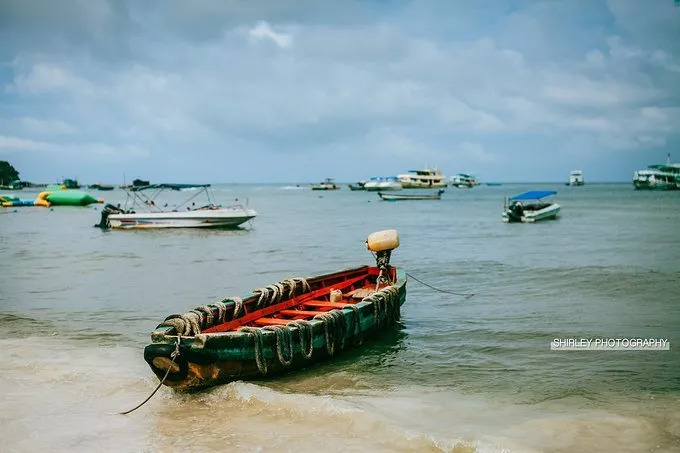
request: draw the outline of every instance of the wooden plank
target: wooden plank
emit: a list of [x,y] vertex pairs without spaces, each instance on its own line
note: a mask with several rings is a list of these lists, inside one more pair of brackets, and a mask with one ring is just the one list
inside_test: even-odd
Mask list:
[[324,313],[326,311],[317,311],[297,310],[281,310],[279,313],[284,316],[314,316],[318,314]]
[[329,307],[327,308],[336,308],[340,309],[344,308],[347,304],[352,304],[355,302],[335,302],[315,301],[306,302],[301,305],[306,307],[319,308]]
[[285,325],[291,322],[291,320],[289,319],[266,318],[265,318],[260,318],[256,320],[253,323],[264,326],[271,325]]
[[331,289],[343,289],[351,286],[365,279],[368,275],[364,274],[354,278],[298,296],[290,300],[266,307],[247,314],[237,319],[212,327],[203,331],[203,333],[207,333],[222,332],[232,330],[249,323],[259,318],[265,317],[278,312],[284,309],[291,308],[303,304],[305,301],[317,299],[322,296],[329,294]]

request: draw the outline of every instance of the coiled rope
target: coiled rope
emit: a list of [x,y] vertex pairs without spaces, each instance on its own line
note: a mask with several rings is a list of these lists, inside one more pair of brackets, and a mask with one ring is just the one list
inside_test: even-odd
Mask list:
[[158,385],[154,390],[145,400],[135,407],[129,410],[118,413],[121,415],[126,415],[138,409],[146,403],[153,397],[163,384],[167,378],[172,368],[172,366],[175,362],[175,360],[180,354],[179,345],[180,347],[180,337],[178,334],[175,346],[175,350],[171,354],[171,363],[168,367],[166,372],[164,376],[161,380]]

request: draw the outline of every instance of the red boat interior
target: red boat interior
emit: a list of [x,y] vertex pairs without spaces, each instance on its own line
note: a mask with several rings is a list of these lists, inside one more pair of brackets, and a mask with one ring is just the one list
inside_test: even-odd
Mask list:
[[[319,314],[335,309],[341,309],[347,305],[359,303],[362,299],[375,291],[379,272],[379,268],[367,266],[350,270],[315,278],[307,280],[311,290],[288,299],[283,298],[280,302],[257,309],[258,295],[247,298],[242,302],[246,313],[236,319],[205,329],[204,333],[222,332],[236,330],[243,326],[258,327],[263,327],[271,325],[285,325],[295,320],[310,320]],[[389,268],[389,279],[394,282],[396,278],[396,268]],[[379,290],[389,285],[382,282]],[[342,292],[341,297],[336,291]]]

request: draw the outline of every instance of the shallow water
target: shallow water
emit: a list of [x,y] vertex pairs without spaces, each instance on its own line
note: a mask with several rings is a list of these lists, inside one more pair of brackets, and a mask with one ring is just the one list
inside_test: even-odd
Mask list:
[[[0,353],[4,366],[0,374],[0,431],[5,451],[120,449],[124,451],[300,450],[361,451],[680,451],[680,228],[680,193],[635,191],[627,184],[576,187],[515,185],[446,191],[441,201],[381,202],[370,192],[291,190],[296,186],[218,185],[214,191],[218,202],[246,201],[260,214],[246,229],[233,231],[101,231],[91,226],[99,221],[100,207],[17,208],[0,211]],[[127,417],[113,414],[138,404],[158,383],[141,356],[150,332],[163,317],[232,295],[246,296],[253,288],[294,276],[311,276],[373,261],[363,242],[369,232],[392,227],[399,229],[402,246],[393,253],[393,262],[430,285],[476,296],[468,298],[436,292],[410,280],[400,326],[357,351],[348,351],[330,362],[277,379],[247,383],[238,382],[197,393],[181,394],[163,388],[145,407]],[[529,225],[507,225],[499,221],[504,197],[529,189],[557,189],[562,207],[560,219]],[[563,337],[653,337],[670,339],[672,350],[655,352],[549,351],[550,340]],[[124,202],[123,192],[95,193],[111,202]],[[23,191],[20,198],[32,199],[36,193]]]

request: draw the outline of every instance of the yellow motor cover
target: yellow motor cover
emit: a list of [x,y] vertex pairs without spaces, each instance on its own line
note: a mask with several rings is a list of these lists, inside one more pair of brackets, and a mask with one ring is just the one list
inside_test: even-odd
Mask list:
[[377,252],[394,249],[400,246],[397,229],[391,229],[372,233],[366,240],[367,248],[372,251]]

